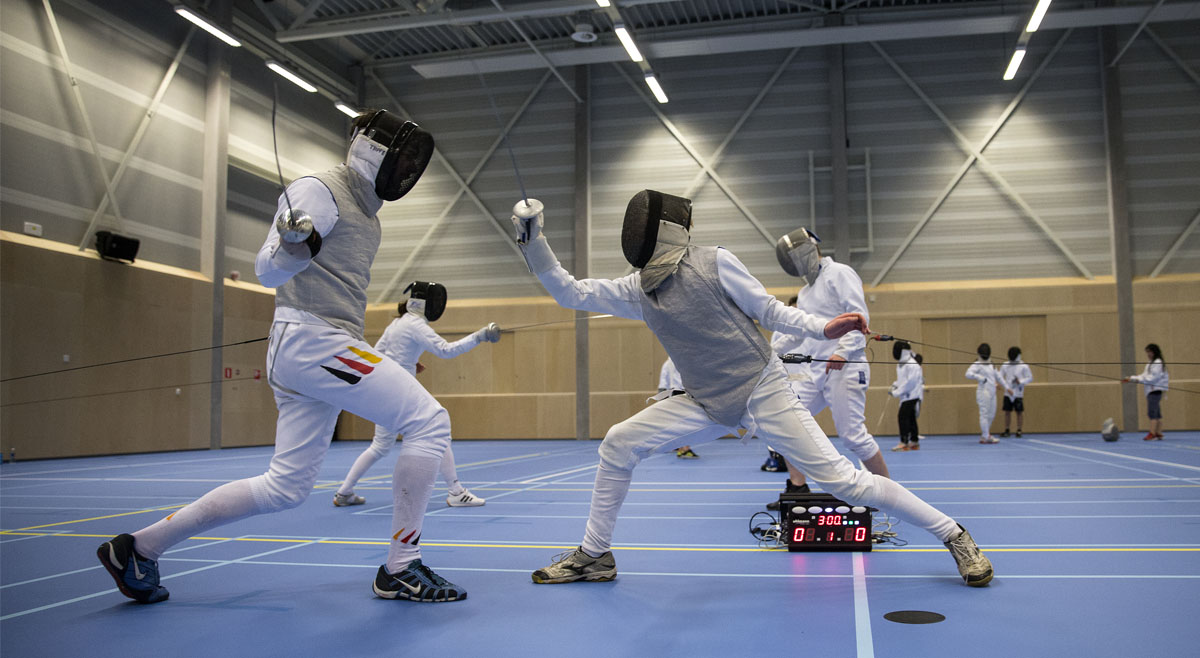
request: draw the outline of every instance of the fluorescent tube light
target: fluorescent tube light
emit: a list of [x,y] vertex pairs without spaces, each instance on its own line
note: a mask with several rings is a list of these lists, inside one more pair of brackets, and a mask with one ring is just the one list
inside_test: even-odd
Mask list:
[[1037,31],[1049,7],[1051,0],[1039,0],[1028,24],[1025,31],[1031,33]]
[[306,91],[311,93],[317,91],[317,87],[300,77],[277,62],[269,59],[266,63],[268,68],[297,85]]
[[611,4],[610,0],[596,0],[598,6],[604,8],[606,8],[611,6]]
[[634,62],[642,62],[643,58],[636,45],[631,35],[623,23],[616,23],[614,27],[614,31],[629,55]]
[[344,114],[351,118],[357,117],[360,112],[349,105],[342,101],[337,101],[334,106]]
[[183,6],[177,6],[175,10],[177,14],[221,40],[227,44],[234,47],[241,47],[241,42],[225,31],[213,23]]
[[1026,52],[1025,48],[1019,48],[1015,50],[1008,67],[1003,77],[1005,81],[1013,80]]
[[645,81],[659,103],[664,104],[668,102],[668,99],[656,76],[653,72],[645,73]]

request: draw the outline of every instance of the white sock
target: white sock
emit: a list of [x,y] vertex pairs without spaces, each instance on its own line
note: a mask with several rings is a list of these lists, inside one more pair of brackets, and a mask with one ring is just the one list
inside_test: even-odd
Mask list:
[[402,444],[393,475],[393,497],[394,501],[392,535],[386,567],[389,573],[396,574],[420,557],[419,543],[424,517],[433,489],[440,457],[418,450],[408,449]]
[[207,493],[199,499],[150,526],[134,533],[136,553],[155,561],[171,546],[215,527],[227,524],[260,513],[252,492],[249,478],[225,484]]
[[601,462],[597,472],[585,535],[581,547],[589,556],[598,557],[610,550],[615,523],[621,506],[628,492],[631,482],[632,472],[613,469]]
[[461,495],[465,490],[459,481],[457,474],[455,461],[452,449],[448,446],[442,458],[440,466],[440,472],[443,479],[447,484],[449,488],[449,495],[456,496]]
[[944,543],[960,532],[958,525],[952,518],[930,505],[902,486],[891,479],[873,475],[875,491],[877,495],[876,503],[879,508],[896,516],[902,520],[927,530]]

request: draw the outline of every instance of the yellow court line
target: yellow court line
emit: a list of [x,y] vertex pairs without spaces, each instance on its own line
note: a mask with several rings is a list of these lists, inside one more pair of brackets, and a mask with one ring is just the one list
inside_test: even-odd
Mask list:
[[[1065,547],[989,548],[985,546],[986,553],[1016,552],[1200,552],[1200,547]],[[391,543],[384,540],[358,540],[246,537],[222,537],[196,536],[190,540],[209,541],[225,541],[267,543],[386,546]],[[613,550],[624,551],[725,552],[769,552],[782,550],[782,548],[736,547],[665,547],[615,546]],[[422,545],[434,547],[568,550],[575,545],[463,543],[427,542]],[[42,533],[15,531],[1,531],[3,535],[85,538],[108,538],[112,536],[107,534],[58,533]],[[944,548],[875,548],[872,552],[945,552]]]
[[104,519],[114,518],[151,512],[172,510],[184,507],[187,504],[180,504],[171,506],[159,507],[135,511],[68,521],[28,527],[19,529],[16,531],[0,531],[0,534],[12,534],[20,531],[37,529]]

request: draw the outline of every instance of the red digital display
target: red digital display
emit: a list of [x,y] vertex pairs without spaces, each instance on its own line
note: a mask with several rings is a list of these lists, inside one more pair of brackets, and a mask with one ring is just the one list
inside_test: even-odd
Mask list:
[[[827,543],[832,542],[862,542],[867,540],[867,529],[864,525],[856,527],[846,527],[840,532],[835,530],[823,531],[820,536],[820,540]],[[818,537],[814,527],[796,527],[793,532],[792,539],[793,543],[812,542]],[[841,525],[829,523],[823,525]]]
[[817,517],[817,525],[821,526],[843,525],[843,518],[840,516],[828,516],[822,515]]

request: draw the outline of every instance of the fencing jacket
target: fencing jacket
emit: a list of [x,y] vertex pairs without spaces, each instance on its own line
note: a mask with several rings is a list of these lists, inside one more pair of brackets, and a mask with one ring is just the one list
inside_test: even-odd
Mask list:
[[375,349],[392,359],[412,374],[416,374],[416,365],[422,354],[428,352],[442,359],[453,358],[469,351],[481,343],[486,328],[477,331],[457,341],[448,342],[433,330],[425,316],[412,312],[408,312],[391,322],[375,345]]
[[910,350],[902,350],[897,367],[897,378],[888,392],[902,402],[923,398],[923,376],[921,368]]
[[343,164],[328,171],[296,180],[288,188],[287,200],[281,195],[277,217],[288,209],[288,198],[293,208],[302,209],[312,216],[315,229],[322,235],[320,252],[311,259],[294,257],[281,247],[279,235],[272,222],[267,239],[256,258],[256,274],[263,285],[277,288],[275,320],[310,324],[327,324],[344,330],[356,338],[362,339],[370,269],[381,240],[380,223],[375,214],[383,203],[373,192],[373,183]]
[[1022,398],[1025,386],[1033,380],[1032,372],[1029,366],[1018,356],[1015,360],[1005,362],[1000,368],[999,373],[1001,381],[1001,385],[1005,387],[1006,391],[1005,395],[1011,399]]
[[998,375],[994,365],[989,360],[977,359],[967,370],[965,374],[966,378],[974,380],[978,382],[977,389],[977,398],[982,395],[985,396],[995,397],[995,391],[998,380]]
[[543,235],[523,247],[529,265],[555,301],[567,308],[612,314],[621,317],[645,321],[663,345],[680,373],[684,389],[699,403],[714,423],[735,428],[745,413],[748,400],[769,362],[776,358],[754,322],[770,330],[812,336],[823,336],[827,320],[784,305],[768,293],[733,254],[722,248],[689,246],[676,271],[648,294],[641,289],[640,271],[618,279],[574,279],[558,262]]
[[1161,359],[1156,359],[1146,365],[1142,374],[1129,377],[1130,381],[1138,382],[1144,384],[1146,396],[1154,392],[1166,391],[1169,387],[1169,376]]
[[[844,313],[858,312],[869,322],[869,316],[865,302],[862,281],[852,267],[834,261],[831,257],[821,257],[819,274],[814,282],[801,288],[797,294],[797,308],[817,316],[832,318]],[[823,360],[835,355],[850,361],[863,361],[865,354],[866,337],[861,332],[852,331],[833,342],[822,337],[801,339],[797,345],[780,345],[788,348],[788,352],[798,352]],[[824,363],[814,363],[813,366],[825,367]]]

